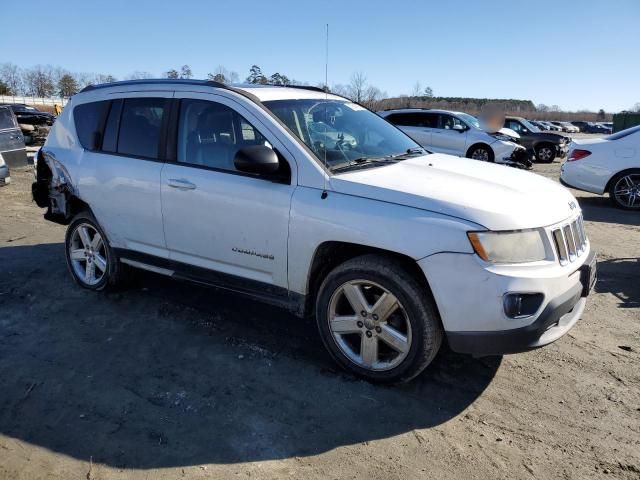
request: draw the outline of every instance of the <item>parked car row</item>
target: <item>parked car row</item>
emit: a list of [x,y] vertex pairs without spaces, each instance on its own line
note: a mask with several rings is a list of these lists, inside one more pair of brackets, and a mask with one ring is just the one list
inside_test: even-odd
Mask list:
[[581,132],[586,133],[603,133],[608,134],[612,133],[613,124],[610,122],[598,122],[576,121],[569,122],[530,120],[530,122],[542,130],[559,131],[570,133],[577,133]]
[[397,126],[426,149],[434,152],[443,153],[485,161],[506,164],[524,164],[526,159],[533,157],[542,162],[553,162],[555,158],[565,158],[571,138],[561,135],[542,131],[522,117],[506,117],[502,131],[489,132],[482,128],[477,118],[462,112],[428,109],[395,109],[379,112],[380,116]]

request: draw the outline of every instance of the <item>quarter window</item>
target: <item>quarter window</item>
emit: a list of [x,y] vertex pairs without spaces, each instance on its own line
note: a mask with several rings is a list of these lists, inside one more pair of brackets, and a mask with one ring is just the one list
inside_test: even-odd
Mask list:
[[8,108],[0,108],[0,130],[7,129],[11,129],[16,128],[16,126],[13,119],[13,115],[12,111]]
[[96,134],[100,133],[107,109],[109,105],[109,101],[101,101],[82,104],[75,107],[73,111],[74,121],[79,142],[84,149],[93,150],[100,146],[96,142]]
[[238,150],[244,147],[254,145],[264,145],[271,146],[260,132],[248,121],[234,110],[222,104],[203,100],[185,99],[181,103],[178,135],[177,156],[177,162],[198,165],[221,170],[235,171],[234,158]]
[[163,120],[167,107],[168,100],[163,98],[129,98],[124,100],[120,122],[120,126],[116,152],[120,154],[153,159],[158,159],[159,143]]

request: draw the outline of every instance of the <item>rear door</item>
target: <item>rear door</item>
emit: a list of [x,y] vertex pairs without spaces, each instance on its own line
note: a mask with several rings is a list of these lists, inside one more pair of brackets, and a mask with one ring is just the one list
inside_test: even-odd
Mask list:
[[10,107],[1,106],[0,109],[0,152],[7,165],[11,168],[13,167],[26,166],[28,162],[24,142],[24,138],[18,125],[14,114]]
[[432,132],[437,122],[437,116],[431,113],[418,112],[391,113],[386,119],[397,126],[418,143],[425,148],[430,149],[432,142]]
[[[160,196],[160,177],[164,159],[160,154],[163,135],[168,118],[173,92],[161,91],[146,91],[144,92],[114,94],[114,100],[76,106],[73,112],[77,133],[84,149],[80,168],[79,189],[80,197],[90,205],[100,224],[106,231],[113,246],[160,257],[167,258],[163,229]],[[95,136],[96,131],[104,134]]]

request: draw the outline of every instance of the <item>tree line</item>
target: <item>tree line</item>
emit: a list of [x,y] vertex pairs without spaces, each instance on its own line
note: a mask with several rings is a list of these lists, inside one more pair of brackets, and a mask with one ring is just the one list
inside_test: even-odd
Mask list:
[[[534,119],[561,120],[602,120],[610,118],[610,114],[606,114],[602,108],[597,112],[584,110],[575,112],[564,111],[557,105],[534,104],[531,100],[448,97],[435,96],[432,88],[416,82],[410,93],[392,97],[371,83],[363,72],[354,72],[346,84],[338,83],[330,86],[322,84],[315,85],[326,91],[346,97],[373,110],[400,108],[437,108],[477,114],[489,105],[493,108],[499,108],[507,113]],[[56,96],[68,98],[89,85],[114,82],[117,78],[111,74],[75,73],[57,66],[38,65],[25,69],[11,63],[2,63],[0,67],[0,95],[22,95],[48,98]],[[296,80],[281,72],[265,73],[260,66],[254,64],[249,69],[248,74],[242,81],[249,84],[287,86],[310,84]],[[226,84],[238,83],[242,80],[239,74],[219,65],[213,72],[207,74],[207,79]],[[191,79],[194,75],[189,65],[183,65],[178,68],[171,68],[162,73],[161,77],[175,79]],[[154,75],[146,71],[135,71],[124,77],[122,80],[155,78]],[[633,106],[628,110],[640,112],[640,102]]]

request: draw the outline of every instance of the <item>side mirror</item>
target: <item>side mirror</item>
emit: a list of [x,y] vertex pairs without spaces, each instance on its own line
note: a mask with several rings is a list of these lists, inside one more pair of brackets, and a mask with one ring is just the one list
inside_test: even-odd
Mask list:
[[464,126],[459,124],[455,124],[453,127],[453,130],[458,131],[460,134],[468,129]]
[[258,174],[274,174],[279,168],[279,160],[277,154],[272,148],[262,145],[255,145],[242,148],[238,150],[234,158],[234,165],[239,171]]

